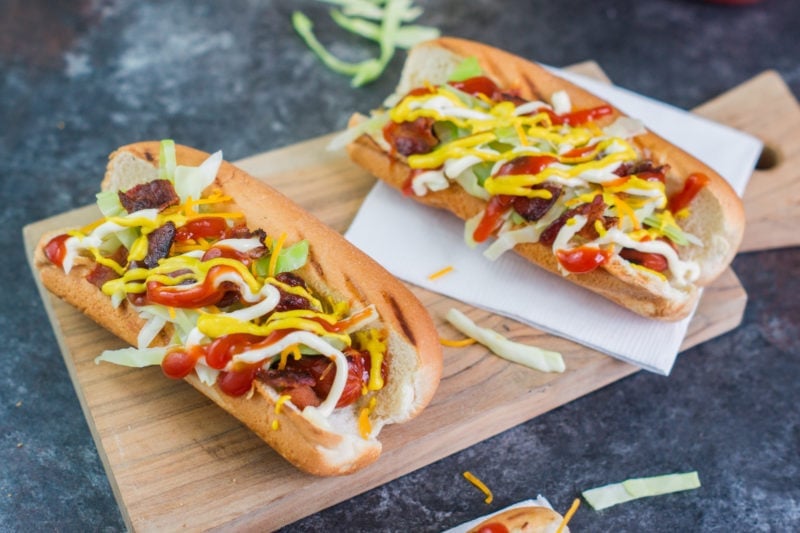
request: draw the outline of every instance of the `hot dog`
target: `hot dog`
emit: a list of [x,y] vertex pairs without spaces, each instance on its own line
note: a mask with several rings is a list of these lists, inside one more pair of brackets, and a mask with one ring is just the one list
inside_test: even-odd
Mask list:
[[[541,506],[527,506],[510,509],[489,518],[469,530],[469,533],[556,533],[564,520],[559,513],[549,508]],[[569,533],[569,527],[564,525],[561,531],[565,533]]]
[[347,149],[352,160],[382,180],[420,202],[450,211],[465,221],[465,238],[470,245],[487,242],[485,253],[491,260],[510,249],[536,264],[644,316],[667,320],[683,319],[693,310],[701,289],[723,272],[735,254],[743,235],[744,215],[741,201],[727,182],[708,166],[653,133],[606,102],[532,62],[485,45],[454,38],[443,38],[420,44],[410,51],[396,91],[369,119],[356,113],[351,119]]
[[338,234],[275,190],[223,160],[220,153],[211,155],[166,141],[137,143],[119,148],[110,157],[98,203],[104,215],[90,226],[44,235],[35,252],[35,263],[44,286],[135,348],[104,353],[97,359],[132,366],[160,364],[166,376],[183,378],[254,431],[287,460],[304,471],[322,476],[352,473],[376,460],[382,449],[377,436],[384,424],[404,422],[417,415],[432,398],[442,372],[441,348],[431,318],[408,289]]

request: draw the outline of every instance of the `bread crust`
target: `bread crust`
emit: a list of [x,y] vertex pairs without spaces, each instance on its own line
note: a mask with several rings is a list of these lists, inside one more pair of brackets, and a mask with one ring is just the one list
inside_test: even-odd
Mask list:
[[[666,320],[677,320],[685,317],[693,310],[700,293],[699,288],[710,283],[725,270],[738,249],[744,231],[744,213],[741,201],[729,184],[710,167],[650,131],[636,137],[635,142],[641,151],[649,154],[656,164],[670,164],[670,171],[667,176],[667,192],[680,190],[687,175],[698,171],[711,179],[694,200],[692,214],[683,225],[714,245],[706,252],[691,258],[700,264],[701,276],[690,286],[678,288],[650,273],[628,267],[627,262],[616,256],[601,268],[585,274],[567,276],[568,280],[595,292],[643,316]],[[598,97],[553,74],[539,65],[509,53],[481,44],[461,39],[446,37],[424,43],[410,53],[397,94],[405,94],[421,76],[414,72],[420,57],[431,51],[446,51],[458,58],[476,57],[484,73],[502,87],[516,90],[523,99],[547,101],[553,93],[563,90],[567,92],[575,109],[585,109],[608,104]],[[392,187],[401,191],[411,170],[402,157],[389,155],[369,136],[363,135],[346,147],[352,160]],[[424,196],[414,196],[415,200],[431,206],[448,210],[465,221],[485,209],[486,202],[469,194],[459,186],[452,186],[443,190],[427,192]],[[548,271],[560,274],[557,260],[550,247],[539,243],[517,244],[515,252]],[[612,106],[613,113],[596,121],[602,127],[625,115]],[[364,118],[355,114],[349,122],[352,126]],[[434,85],[440,80],[430,80]]]
[[[493,516],[469,530],[469,533],[479,533],[481,529],[493,524],[501,524],[511,533],[554,533],[563,520],[562,516],[555,511],[546,507],[536,506],[527,506],[514,508]],[[569,533],[570,529],[566,526],[561,530],[565,533]]]
[[[378,406],[389,402],[397,412],[379,413],[386,423],[402,422],[414,417],[427,405],[436,390],[442,369],[442,352],[432,320],[422,305],[403,284],[337,233],[277,191],[227,162],[223,162],[213,185],[234,199],[236,210],[244,213],[249,227],[263,229],[269,234],[286,233],[288,243],[306,239],[310,242],[309,262],[298,272],[311,288],[324,295],[349,302],[353,309],[374,305],[382,323],[390,332],[387,342],[388,387],[378,392]],[[276,411],[277,392],[256,379],[253,396],[231,397],[215,386],[209,388],[192,374],[186,380],[246,425],[295,466],[307,472],[322,476],[349,474],[377,460],[382,446],[374,435],[366,439],[312,423],[289,401]],[[127,302],[114,309],[110,299],[84,277],[92,264],[77,264],[68,274],[48,261],[42,249],[54,234],[43,237],[36,249],[34,261],[46,288],[131,345],[136,345],[138,333],[144,322]],[[142,142],[121,147],[111,154],[103,188],[114,188],[115,163],[131,156],[157,165],[160,142]],[[177,163],[184,165],[198,165],[209,156],[203,152],[179,144],[176,148]],[[389,387],[394,381],[396,388],[403,386],[408,398],[405,403],[383,401],[382,395],[398,393]],[[165,331],[153,344],[165,345],[170,335]],[[402,364],[407,368],[405,374],[395,369]],[[273,421],[277,421],[278,430],[273,429]]]

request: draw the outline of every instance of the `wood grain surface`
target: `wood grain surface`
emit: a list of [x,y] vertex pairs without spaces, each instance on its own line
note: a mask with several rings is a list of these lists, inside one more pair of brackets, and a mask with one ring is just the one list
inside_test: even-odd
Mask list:
[[[103,349],[122,347],[121,342],[68,305],[50,295],[38,285],[68,369],[124,518],[131,529],[139,531],[188,530],[267,530],[282,526],[401,476],[636,372],[637,368],[584,347],[416,287],[411,288],[429,309],[443,337],[457,335],[441,318],[449,307],[459,308],[478,323],[497,330],[514,339],[559,351],[564,355],[568,371],[562,374],[544,374],[504,362],[477,344],[463,349],[446,348],[443,380],[430,406],[413,422],[385,428],[381,435],[385,453],[373,466],[345,478],[315,478],[294,469],[241,424],[183,382],[165,379],[158,368],[136,369],[94,364],[94,359]],[[340,232],[347,228],[375,179],[350,163],[343,154],[325,152],[327,136],[242,160],[236,164],[282,191]],[[705,292],[682,347],[688,348],[738,326],[747,297],[730,269]],[[40,235],[50,229],[87,223],[100,215],[93,205],[25,226],[24,238],[29,257]],[[576,67],[584,73],[603,75],[594,63]]]
[[744,200],[747,224],[740,252],[754,251],[800,245],[800,234],[797,230],[800,225],[800,134],[800,106],[787,85],[776,71],[767,71],[693,110],[702,116],[747,132],[762,140],[764,147],[761,158],[744,194]]

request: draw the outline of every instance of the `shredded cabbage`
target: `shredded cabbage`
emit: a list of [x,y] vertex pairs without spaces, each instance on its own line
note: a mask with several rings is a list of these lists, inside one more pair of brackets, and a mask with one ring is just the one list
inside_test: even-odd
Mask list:
[[385,124],[389,122],[390,118],[388,113],[376,113],[369,118],[338,134],[330,141],[326,148],[328,151],[336,151],[342,149],[362,135],[375,133],[381,130]]
[[497,355],[512,362],[545,372],[565,372],[566,366],[560,353],[512,341],[504,337],[491,329],[479,327],[465,315],[452,307],[446,315],[446,319],[457,329],[462,333],[474,339],[488,348]]
[[168,350],[167,346],[141,349],[133,348],[126,348],[115,350],[105,350],[94,360],[97,365],[102,361],[124,366],[140,368],[148,366],[160,365]]
[[[345,15],[342,11],[336,10],[331,10],[330,14],[332,18],[337,25],[350,32],[360,36],[375,41],[380,41],[381,31],[381,26],[362,18],[357,18]],[[439,30],[432,27],[417,25],[410,25],[398,28],[396,35],[396,47],[404,49],[408,49],[421,42],[437,38],[440,34]]]
[[671,474],[642,478],[636,478],[588,490],[581,492],[585,500],[596,510],[600,510],[625,502],[640,498],[666,494],[699,488],[701,486],[697,472],[693,472]]
[[140,349],[148,347],[158,334],[163,328],[167,321],[166,319],[160,316],[150,315],[145,324],[139,332],[137,339],[137,345]]
[[[351,86],[358,87],[375,80],[380,76],[393,56],[397,47],[407,48],[419,42],[437,37],[440,33],[434,28],[415,25],[404,27],[404,23],[413,21],[421,15],[422,9],[412,6],[412,0],[382,0],[378,1],[358,0],[321,0],[331,4],[342,6],[342,11],[331,10],[331,17],[339,26],[348,31],[379,43],[381,52],[377,58],[372,58],[356,63],[347,62],[340,59],[327,50],[314,35],[312,21],[301,12],[295,11],[292,15],[292,23],[294,28],[307,45],[327,67],[336,72],[351,77]],[[368,21],[375,19],[379,24]]]

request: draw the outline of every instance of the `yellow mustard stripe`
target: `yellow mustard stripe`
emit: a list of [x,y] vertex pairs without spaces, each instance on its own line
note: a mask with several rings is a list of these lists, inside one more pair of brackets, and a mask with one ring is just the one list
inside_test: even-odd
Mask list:
[[101,264],[110,268],[120,275],[124,274],[125,267],[121,265],[112,259],[101,255],[100,251],[96,248],[92,247],[89,250],[92,255],[97,263]]
[[317,335],[335,339],[347,346],[351,345],[351,339],[349,335],[342,333],[331,333],[316,321],[304,318],[289,318],[273,320],[271,316],[264,325],[258,325],[251,322],[246,322],[227,316],[214,315],[205,313],[198,317],[197,326],[200,332],[213,339],[226,335],[236,333],[243,333],[265,337],[278,330],[293,329],[307,331]]
[[372,329],[359,331],[354,334],[358,346],[368,351],[370,356],[370,370],[368,382],[366,386],[366,391],[376,391],[383,388],[384,382],[381,370],[384,358],[387,348],[386,343],[382,340],[380,332],[376,329]]

